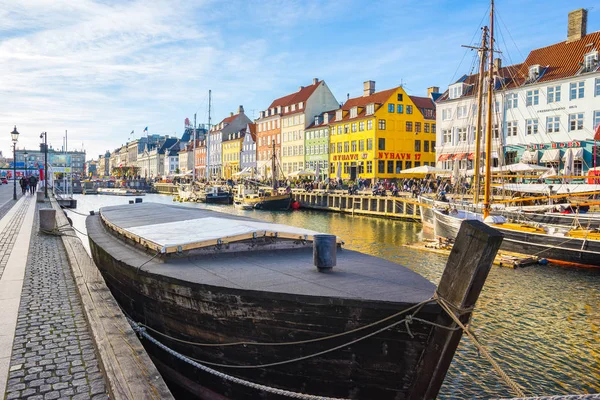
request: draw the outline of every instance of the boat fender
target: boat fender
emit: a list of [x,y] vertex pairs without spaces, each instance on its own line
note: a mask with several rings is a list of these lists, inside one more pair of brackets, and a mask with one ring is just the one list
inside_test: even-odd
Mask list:
[[319,272],[325,272],[331,270],[336,264],[336,257],[337,245],[336,241],[337,237],[335,235],[325,234],[317,234],[313,236],[313,261]]
[[538,260],[538,264],[541,265],[546,265],[548,264],[548,260],[544,258],[540,258],[542,259]]
[[485,218],[484,222],[487,223],[498,224],[502,224],[506,222],[506,218],[502,216],[492,215],[494,216],[489,216]]

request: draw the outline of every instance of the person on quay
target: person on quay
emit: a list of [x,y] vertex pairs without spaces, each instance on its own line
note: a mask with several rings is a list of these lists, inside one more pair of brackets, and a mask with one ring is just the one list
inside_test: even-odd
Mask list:
[[22,177],[21,178],[19,181],[20,187],[21,185],[22,195],[25,195],[26,190],[26,186],[25,179],[26,178]]
[[29,183],[30,193],[33,194],[35,193],[37,185],[37,180],[35,176],[33,175],[32,174],[29,178]]

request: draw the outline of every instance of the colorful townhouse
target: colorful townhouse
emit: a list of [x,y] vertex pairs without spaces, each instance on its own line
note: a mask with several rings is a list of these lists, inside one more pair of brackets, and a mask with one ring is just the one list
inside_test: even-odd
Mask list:
[[211,179],[225,178],[225,172],[223,168],[223,160],[222,156],[223,148],[223,142],[229,138],[230,133],[234,133],[239,131],[248,124],[252,122],[245,114],[243,106],[240,104],[237,114],[231,113],[229,117],[224,118],[221,122],[213,126],[209,134],[208,147],[209,152],[208,156],[209,160],[209,166],[208,166]]
[[297,92],[289,95],[282,98],[278,104],[282,106],[281,117],[282,154],[281,161],[283,173],[286,175],[296,171],[305,169],[305,129],[314,122],[315,117],[325,111],[339,108],[339,104],[325,82],[314,77],[311,85],[305,87],[301,86]]
[[335,115],[335,110],[322,113],[314,118],[314,120],[305,131],[305,169],[315,172],[317,179],[324,180],[329,174],[329,124]]
[[195,150],[195,162],[196,176],[201,180],[207,178],[206,173],[206,160],[207,154],[206,139],[200,140]]
[[236,132],[232,132],[228,133],[226,138],[224,138],[222,143],[223,173],[223,179],[230,179],[236,175],[240,170],[240,158],[246,127]]
[[[364,81],[363,96],[350,99],[335,113],[335,118],[330,123],[330,177],[355,180],[361,178],[373,180],[402,178],[401,170],[423,165],[435,165],[435,105],[430,97],[409,96],[402,87],[375,92],[375,81]],[[430,88],[430,96],[436,89]]]
[[246,130],[242,144],[242,149],[240,159],[241,160],[240,167],[242,171],[251,176],[256,176],[257,172],[256,168],[257,164],[257,160],[256,131],[256,124],[252,123],[247,125]]
[[271,157],[272,159],[273,149],[278,160],[281,160],[281,110],[280,99],[276,99],[266,110],[260,112],[259,117],[255,122],[257,127],[256,129],[257,135],[257,171],[259,178],[264,179],[271,177]]

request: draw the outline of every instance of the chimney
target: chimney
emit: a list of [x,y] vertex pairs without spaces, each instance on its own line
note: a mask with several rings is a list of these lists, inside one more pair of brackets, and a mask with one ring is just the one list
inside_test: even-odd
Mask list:
[[494,72],[498,73],[497,72],[502,68],[502,62],[500,58],[495,58],[493,63],[494,67]]
[[363,88],[364,88],[363,96],[368,96],[372,95],[375,91],[375,81],[365,81],[364,84]]
[[315,85],[319,82],[318,78],[313,78],[313,85]]
[[429,98],[433,98],[433,96],[431,95],[439,93],[439,87],[434,86],[427,88],[427,93]]
[[244,113],[244,110],[243,105],[240,105],[238,109],[238,114],[240,114]]
[[230,117],[231,117],[235,114],[233,112],[230,112]]
[[328,124],[329,122],[329,113],[324,113],[323,117],[324,119],[324,124]]
[[586,35],[587,19],[587,10],[582,8],[577,10],[571,11],[568,15],[568,28],[567,43],[572,42],[578,40],[582,38]]
[[303,89],[305,87],[303,86],[299,86],[299,91]]

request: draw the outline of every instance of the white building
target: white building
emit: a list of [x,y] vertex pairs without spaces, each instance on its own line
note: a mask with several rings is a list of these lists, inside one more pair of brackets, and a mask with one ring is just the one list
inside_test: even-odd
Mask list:
[[[573,169],[575,175],[585,174],[588,168],[594,167],[594,129],[600,122],[600,73],[599,69],[600,31],[586,35],[587,11],[581,8],[569,13],[567,41],[531,51],[522,64],[500,69],[509,72],[501,75],[494,119],[502,134],[501,141],[505,149],[501,152],[500,138],[495,139],[494,146],[498,154],[504,154],[505,163],[524,162],[552,166],[558,171],[563,168],[567,153],[571,153],[574,164]],[[464,153],[472,154],[475,122],[469,107],[473,107],[476,78],[472,75],[450,86],[448,91],[438,101],[438,166],[451,167],[446,160],[464,157]]]
[[175,144],[165,151],[164,162],[164,175],[169,176],[175,174],[179,167],[179,160],[180,142],[175,143]]

